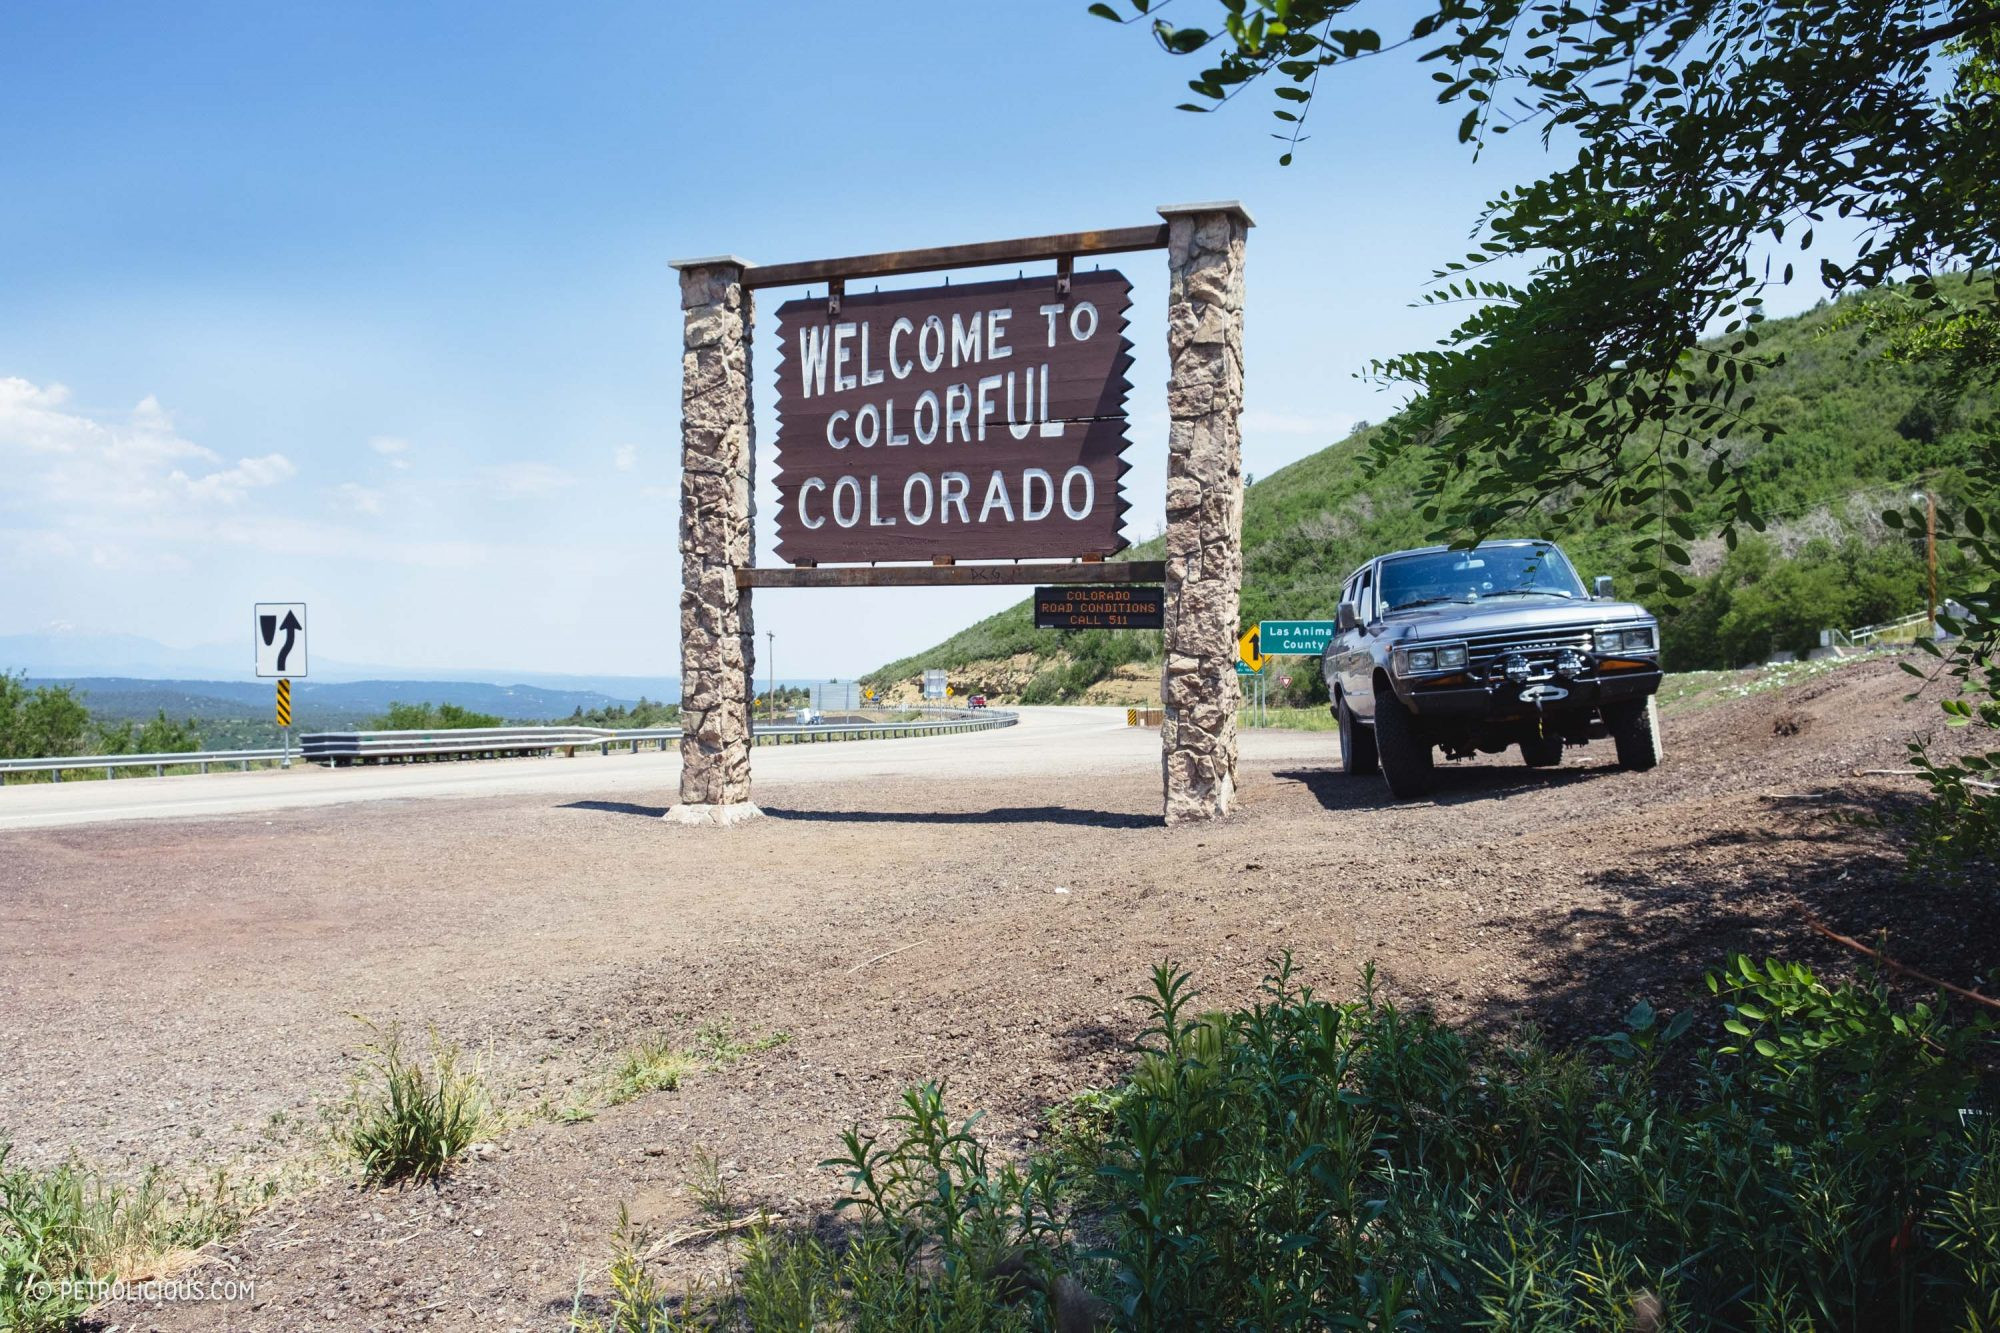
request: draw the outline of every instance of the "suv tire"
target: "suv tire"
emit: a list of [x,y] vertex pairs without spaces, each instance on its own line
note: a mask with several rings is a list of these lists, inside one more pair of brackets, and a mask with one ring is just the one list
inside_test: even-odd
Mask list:
[[1372,776],[1380,771],[1375,730],[1357,722],[1341,697],[1335,704],[1342,761],[1342,773],[1351,776]]
[[1656,699],[1650,696],[1641,703],[1627,703],[1604,708],[1603,714],[1607,730],[1613,742],[1620,767],[1632,771],[1648,771],[1659,763],[1663,750],[1659,727]]
[[1421,733],[1416,719],[1391,692],[1378,692],[1376,697],[1374,738],[1380,769],[1394,798],[1401,800],[1418,799],[1430,793],[1434,768],[1433,747]]
[[1519,744],[1524,763],[1531,768],[1544,768],[1555,767],[1561,763],[1564,749],[1563,738],[1558,735],[1546,735],[1522,740]]

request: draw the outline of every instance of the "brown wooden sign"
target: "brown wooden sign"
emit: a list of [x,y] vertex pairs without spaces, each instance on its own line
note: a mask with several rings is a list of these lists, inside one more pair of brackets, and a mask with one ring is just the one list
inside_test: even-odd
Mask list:
[[791,563],[1102,556],[1122,550],[1125,401],[1132,358],[1125,334],[1131,285],[1119,272],[1076,273],[1065,295],[1050,277],[845,296],[834,313],[825,297],[794,300],[779,308],[777,555]]
[[1125,585],[1083,585],[1036,588],[1034,603],[1036,628],[1073,629],[1163,629],[1164,588],[1156,586],[1148,587]]

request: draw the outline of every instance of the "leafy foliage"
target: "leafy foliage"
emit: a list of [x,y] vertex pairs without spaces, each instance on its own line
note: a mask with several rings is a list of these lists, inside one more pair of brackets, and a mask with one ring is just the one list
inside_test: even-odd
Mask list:
[[[24,676],[0,671],[0,758],[51,758],[87,754],[138,754],[190,752],[201,748],[201,736],[193,719],[175,723],[163,710],[136,728],[131,720],[113,721],[94,716],[71,685],[27,686]],[[46,775],[21,775],[30,781]]]
[[[1613,1036],[1555,1051],[1529,1036],[1498,1045],[1383,1000],[1365,971],[1358,999],[1334,1003],[1301,985],[1289,958],[1275,959],[1260,1000],[1236,1012],[1201,1012],[1190,976],[1167,964],[1155,970],[1140,1061],[1123,1087],[1074,1099],[1052,1115],[1047,1151],[1024,1166],[993,1161],[969,1120],[953,1120],[941,1086],[913,1087],[879,1136],[850,1129],[836,1158],[861,1227],[846,1243],[760,1230],[732,1290],[682,1304],[682,1321],[621,1328],[1075,1328],[1103,1319],[1139,1331],[1262,1328],[1746,1329],[2000,1328],[2000,1129],[1995,1117],[2000,1033],[1983,1015],[1961,1024],[1933,1003],[1901,1003],[1880,983],[1829,985],[1801,965],[1735,958],[1707,979],[1709,1010],[1666,1013],[1640,1002]],[[1694,1050],[1697,1025],[1719,1036]]]
[[503,719],[495,715],[477,712],[449,702],[437,705],[427,702],[412,704],[392,702],[383,715],[371,721],[371,729],[408,730],[475,729],[503,726]]
[[[1769,372],[1784,358],[1764,341],[1764,293],[1800,279],[1873,293],[1860,313],[1891,359],[1924,371],[1934,392],[1898,422],[1909,439],[1931,441],[1969,393],[2000,383],[2000,4],[1985,0],[1613,0],[1584,7],[1539,0],[1445,0],[1420,7],[1400,41],[1359,23],[1368,0],[1220,0],[1215,29],[1152,18],[1153,34],[1169,53],[1219,52],[1191,85],[1207,110],[1261,81],[1274,81],[1291,156],[1323,72],[1405,45],[1431,66],[1440,101],[1465,105],[1458,137],[1474,144],[1526,127],[1575,157],[1488,203],[1474,251],[1440,269],[1430,300],[1473,307],[1441,346],[1376,362],[1373,373],[1418,395],[1373,452],[1378,467],[1420,449],[1426,518],[1451,534],[1490,532],[1556,502],[1610,519],[1643,514],[1630,550],[1650,563],[1639,590],[1691,595],[1692,543],[1713,530],[1733,547],[1745,529],[1761,527],[1742,444],[1775,442],[1786,428],[1768,393]],[[1991,731],[2000,694],[1993,595],[2000,569],[1980,510],[1967,505],[1959,519],[1963,643],[1942,673],[1960,685],[1952,719]],[[1917,757],[1933,788],[1918,859],[1935,864],[1989,863],[2000,842],[2000,792],[1985,783],[2000,746],[1965,761]],[[1988,412],[1966,473],[1990,492],[2000,479],[2000,433]],[[1796,271],[1829,221],[1854,239],[1803,276]],[[1092,11],[1124,22],[1148,17],[1152,0],[1127,0],[1131,13],[1100,3]],[[1694,488],[1703,481],[1725,500],[1723,511],[1704,523]]]

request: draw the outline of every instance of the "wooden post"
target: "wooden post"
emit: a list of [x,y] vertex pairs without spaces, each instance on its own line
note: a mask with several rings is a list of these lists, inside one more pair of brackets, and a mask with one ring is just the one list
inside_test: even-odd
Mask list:
[[682,716],[680,799],[665,817],[679,823],[726,824],[759,814],[750,793],[750,703],[753,697],[754,637],[750,590],[738,586],[735,569],[753,564],[754,442],[751,403],[751,348],[755,300],[742,279],[747,263],[732,256],[678,262],[684,317],[681,554]]
[[1242,351],[1245,241],[1253,219],[1239,203],[1224,202],[1163,207],[1158,211],[1167,220],[1170,287],[1168,304],[1169,414],[1162,740],[1165,816],[1169,824],[1218,818],[1231,811],[1236,790],[1237,714],[1241,698],[1234,662],[1240,608],[1242,479],[1239,420],[1243,393]]

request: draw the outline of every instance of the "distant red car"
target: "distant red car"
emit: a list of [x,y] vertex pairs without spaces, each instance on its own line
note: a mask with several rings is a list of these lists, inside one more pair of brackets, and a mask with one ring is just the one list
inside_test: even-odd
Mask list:
[[969,701],[969,707],[976,709],[982,709],[987,707],[987,699],[982,693],[971,697]]

